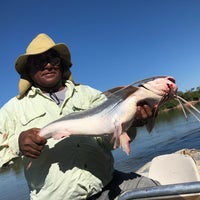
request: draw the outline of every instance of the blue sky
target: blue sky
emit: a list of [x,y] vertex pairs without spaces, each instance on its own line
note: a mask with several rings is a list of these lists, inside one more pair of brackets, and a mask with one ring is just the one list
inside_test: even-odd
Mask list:
[[20,0],[16,1],[6,0],[2,0],[0,10],[0,27],[1,33],[0,42],[1,46],[0,65],[0,107],[18,93],[18,85],[19,75],[15,72],[14,64],[17,57],[25,52],[27,46],[36,35],[43,32],[52,37],[56,43],[63,43],[67,44],[71,51],[73,64],[72,71],[75,81],[81,83],[89,85],[103,91],[116,86],[123,85],[127,85],[138,80],[159,75],[169,75],[174,76],[180,91],[185,91],[200,86],[200,0],[58,0],[54,1],[44,0]]

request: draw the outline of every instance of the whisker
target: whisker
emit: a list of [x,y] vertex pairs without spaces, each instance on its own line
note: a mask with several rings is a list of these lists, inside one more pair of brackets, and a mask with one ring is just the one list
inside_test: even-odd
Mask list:
[[197,120],[198,121],[200,122],[200,118],[188,107],[185,107]]
[[177,95],[176,98],[176,99],[179,103],[183,112],[186,119],[188,119],[187,112],[186,114],[185,108],[183,104],[179,98],[178,97]]
[[177,97],[191,107],[197,112],[200,114],[200,111],[190,103],[181,97],[179,96],[177,96]]
[[[195,111],[200,114],[200,111],[190,103],[181,97],[177,95],[174,97],[176,97],[175,99],[180,103],[181,107],[186,118],[187,119],[188,119],[185,109],[190,113],[196,118],[196,120],[200,122],[200,118],[193,112]],[[182,103],[183,102],[185,103]],[[185,105],[186,104],[188,105]]]

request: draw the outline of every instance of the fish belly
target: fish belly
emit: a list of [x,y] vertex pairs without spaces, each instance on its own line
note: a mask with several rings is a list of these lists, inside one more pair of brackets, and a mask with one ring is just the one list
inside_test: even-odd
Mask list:
[[114,124],[110,123],[107,123],[110,121],[109,117],[96,117],[92,116],[94,117],[87,117],[83,119],[66,120],[56,122],[49,125],[48,125],[42,129],[41,129],[40,133],[39,133],[41,137],[48,138],[52,137],[52,138],[56,139],[60,139],[64,137],[68,137],[71,135],[83,135],[100,136],[112,133],[114,129]]

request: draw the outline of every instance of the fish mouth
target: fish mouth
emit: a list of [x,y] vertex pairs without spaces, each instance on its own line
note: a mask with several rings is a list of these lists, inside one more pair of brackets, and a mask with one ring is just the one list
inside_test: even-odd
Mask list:
[[148,88],[148,87],[144,85],[140,85],[139,87],[141,87],[145,89],[146,90],[150,91],[159,96],[162,96],[168,92],[165,90],[156,90],[152,88]]
[[152,92],[157,95],[161,96],[165,96],[174,97],[176,94],[178,90],[178,88],[176,84],[176,82],[174,78],[170,76],[165,76],[167,77],[164,77],[163,81],[158,81],[157,83],[151,84],[151,81],[140,85],[138,86],[142,87],[147,90]]

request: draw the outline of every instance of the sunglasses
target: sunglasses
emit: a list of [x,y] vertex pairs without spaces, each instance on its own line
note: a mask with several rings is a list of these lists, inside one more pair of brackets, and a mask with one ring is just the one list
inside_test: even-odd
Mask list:
[[40,56],[30,58],[30,62],[29,62],[33,67],[38,69],[42,69],[49,63],[53,66],[60,66],[61,62],[61,58],[57,55],[53,55],[53,54],[51,55],[45,55],[38,57]]

